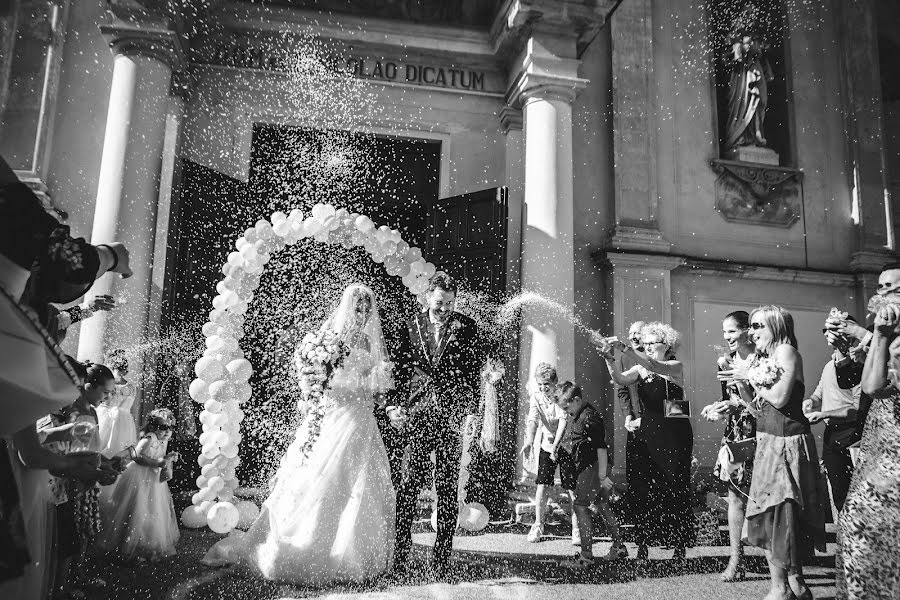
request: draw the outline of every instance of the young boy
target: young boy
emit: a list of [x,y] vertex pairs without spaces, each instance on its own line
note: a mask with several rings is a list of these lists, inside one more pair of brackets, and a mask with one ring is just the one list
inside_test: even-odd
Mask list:
[[628,552],[621,539],[617,522],[609,504],[613,483],[608,475],[608,461],[604,422],[599,413],[583,399],[581,388],[567,380],[559,386],[558,405],[565,410],[572,422],[570,433],[572,455],[576,468],[576,479],[574,506],[580,537],[581,549],[571,562],[571,567],[584,568],[594,565],[592,550],[593,526],[590,506],[594,501],[610,532],[613,542],[608,554],[602,558],[609,561],[627,558]]
[[[568,493],[571,502],[574,502],[575,473],[574,465],[568,452],[560,446],[566,429],[567,414],[556,404],[556,393],[558,378],[556,370],[552,365],[542,362],[537,365],[534,376],[537,389],[531,395],[524,442],[522,452],[525,460],[530,462],[534,444],[538,446],[535,509],[535,521],[526,538],[530,542],[540,542],[544,532],[544,515],[547,496],[546,492],[547,486],[554,486],[556,468],[559,467],[562,486]],[[573,514],[572,527],[573,544],[579,538],[575,514]]]

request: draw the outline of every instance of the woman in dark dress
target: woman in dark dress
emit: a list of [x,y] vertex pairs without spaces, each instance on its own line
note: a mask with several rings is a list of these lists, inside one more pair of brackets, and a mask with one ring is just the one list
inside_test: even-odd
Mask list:
[[[720,577],[725,582],[742,581],[746,575],[743,560],[743,546],[741,537],[753,468],[753,459],[738,463],[731,463],[734,456],[727,453],[726,444],[756,438],[756,420],[749,407],[742,399],[736,386],[722,381],[722,399],[705,407],[700,415],[711,421],[726,420],[721,450],[713,474],[728,483],[728,520],[731,556],[727,567]],[[745,311],[735,311],[726,316],[723,322],[723,338],[727,345],[724,349],[725,355],[719,358],[718,370],[729,369],[733,366],[749,367],[756,358],[755,347],[749,335],[749,314]]]
[[721,378],[737,386],[745,402],[754,408],[757,418],[757,446],[754,461],[754,469],[746,512],[745,537],[748,543],[764,549],[771,575],[771,588],[765,600],[809,600],[813,596],[803,577],[802,566],[813,558],[815,549],[825,552],[825,483],[820,471],[817,451],[808,420],[803,413],[804,388],[802,360],[798,352],[792,315],[778,306],[763,306],[750,314],[751,329],[759,360],[749,368],[735,366],[720,373]]
[[[629,491],[629,504],[635,509],[636,540],[638,544],[638,559],[647,559],[649,546],[669,546],[674,548],[674,559],[685,559],[686,546],[692,546],[695,538],[694,517],[691,504],[690,473],[693,445],[693,436],[688,406],[683,390],[683,364],[675,358],[679,334],[667,324],[654,322],[644,326],[641,331],[644,353],[620,342],[611,343],[598,335],[593,340],[606,360],[612,380],[619,385],[636,384],[639,398],[644,409],[635,434],[646,444],[648,460],[644,461],[634,479],[641,483]],[[613,354],[616,348],[636,365],[622,373]]]

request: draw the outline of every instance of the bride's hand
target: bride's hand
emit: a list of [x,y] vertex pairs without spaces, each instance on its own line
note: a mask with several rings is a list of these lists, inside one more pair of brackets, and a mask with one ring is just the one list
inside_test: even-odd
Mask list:
[[398,430],[402,430],[404,427],[408,418],[405,409],[402,407],[393,406],[386,408],[386,413],[391,422],[391,426]]

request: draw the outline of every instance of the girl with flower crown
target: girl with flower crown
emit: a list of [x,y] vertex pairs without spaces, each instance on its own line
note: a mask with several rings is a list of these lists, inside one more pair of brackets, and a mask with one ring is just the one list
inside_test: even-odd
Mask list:
[[739,366],[719,372],[720,380],[735,384],[745,402],[754,406],[757,413],[757,443],[743,535],[748,543],[764,549],[771,576],[771,589],[765,600],[812,599],[812,594],[803,577],[802,565],[813,558],[815,549],[825,552],[825,486],[820,471],[817,451],[808,420],[801,409],[805,394],[802,363],[797,347],[792,315],[778,306],[762,306],[750,314],[751,334],[760,360],[751,367]]
[[172,464],[179,459],[178,453],[166,451],[175,422],[172,412],[167,409],[156,409],[151,412],[133,454],[134,460],[120,477],[112,493],[102,504],[103,528],[97,543],[99,549],[125,561],[138,560],[155,560],[176,554],[175,545],[180,537],[172,498],[167,481],[171,478]]

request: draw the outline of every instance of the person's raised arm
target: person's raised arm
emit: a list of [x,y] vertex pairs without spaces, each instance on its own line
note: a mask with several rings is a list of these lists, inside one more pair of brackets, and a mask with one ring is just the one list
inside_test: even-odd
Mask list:
[[790,344],[781,344],[774,352],[772,357],[782,370],[778,380],[769,388],[753,386],[757,395],[777,408],[783,408],[791,398],[798,374],[802,373],[802,365],[799,353]]
[[863,392],[870,395],[876,395],[888,385],[888,370],[889,348],[895,329],[900,323],[900,307],[889,305],[878,309],[875,320],[873,336],[863,371],[861,383]]
[[626,386],[636,383],[640,378],[640,373],[635,366],[623,372],[618,367],[617,362],[611,354],[602,354],[607,366],[611,378],[615,384]]
[[651,358],[646,354],[637,350],[627,345],[624,349],[623,354],[628,357],[639,365],[654,373],[671,378],[674,383],[681,385],[683,384],[683,362],[676,360],[669,360],[661,361]]

